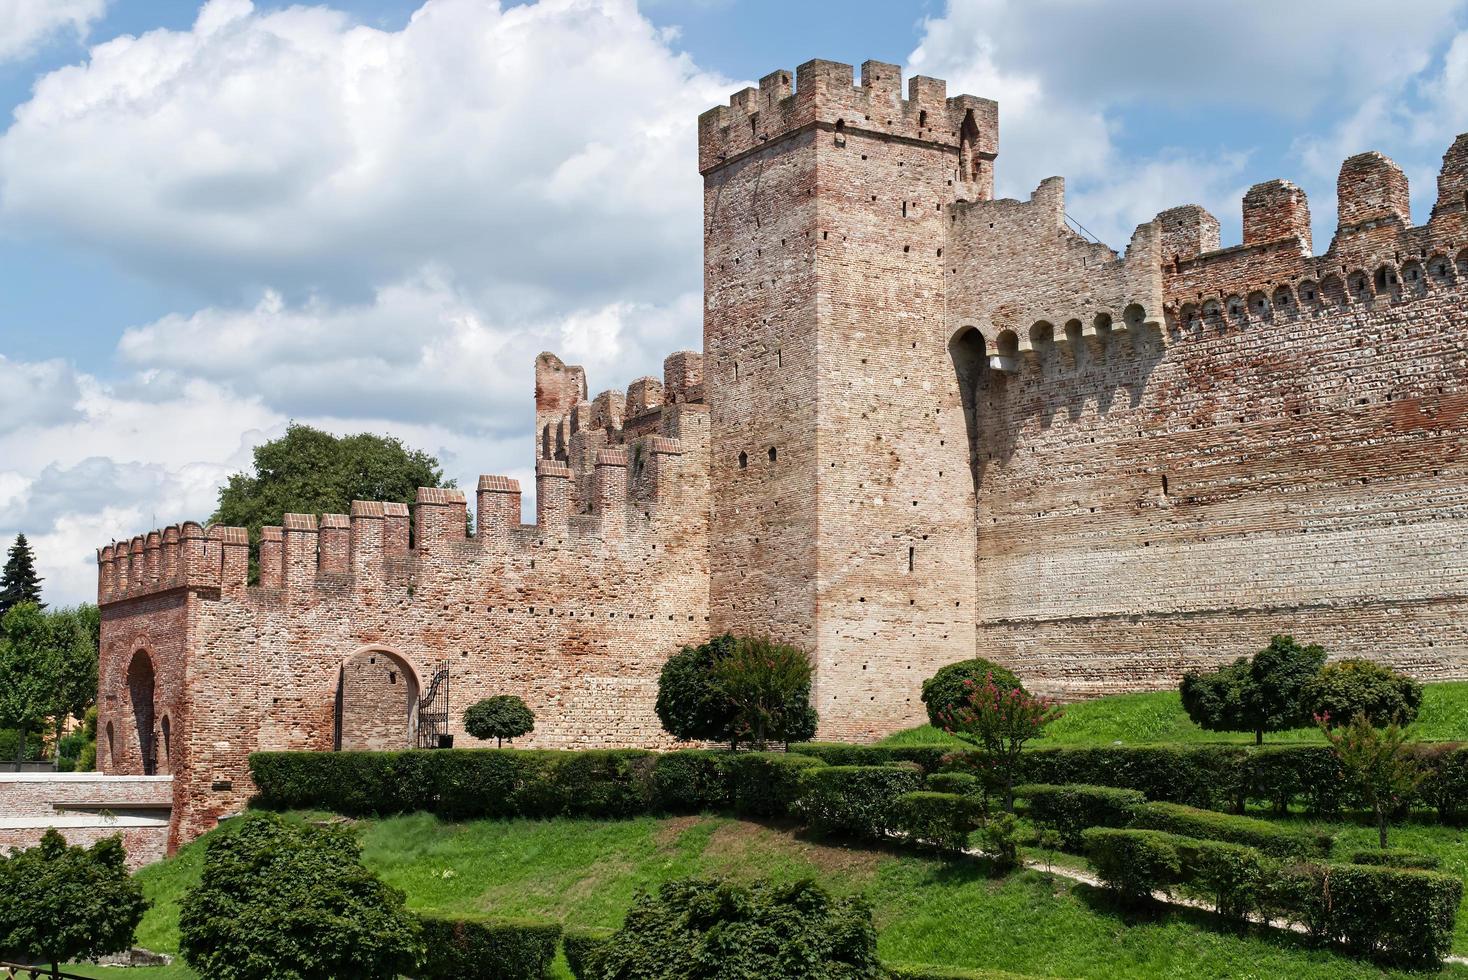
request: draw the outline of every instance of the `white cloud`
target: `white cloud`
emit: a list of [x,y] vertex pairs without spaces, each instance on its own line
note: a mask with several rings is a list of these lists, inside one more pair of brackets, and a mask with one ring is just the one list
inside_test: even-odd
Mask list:
[[79,38],[84,37],[91,24],[100,18],[105,11],[108,0],[5,0],[0,5],[0,62],[16,60],[32,53],[43,43],[58,33],[70,30]]
[[75,402],[80,395],[77,381],[69,366],[64,361],[24,362],[9,359],[0,353],[0,435],[23,426],[61,422],[76,416]]
[[[1315,146],[1307,174],[1329,169],[1331,182],[1343,156],[1365,149],[1394,110],[1391,95],[1410,85],[1431,62],[1434,49],[1462,15],[1463,0],[1405,0],[1386,18],[1373,0],[1247,0],[1226,4],[1177,3],[1173,0],[1138,0],[1124,4],[1082,0],[951,0],[942,16],[925,20],[923,37],[909,59],[912,70],[948,79],[950,89],[999,99],[1001,128],[996,190],[1003,196],[1024,197],[1044,176],[1067,176],[1070,203],[1090,228],[1114,247],[1124,245],[1136,224],[1173,205],[1198,202],[1210,208],[1229,229],[1236,229],[1241,187],[1251,148],[1249,130],[1232,124],[1219,130],[1216,148],[1195,145],[1186,152],[1163,145],[1146,154],[1126,153],[1119,146],[1120,119],[1136,106],[1209,111],[1222,106],[1233,119],[1246,112],[1303,122],[1362,107],[1331,146]],[[1454,44],[1443,79],[1456,108],[1444,115],[1468,113],[1461,83],[1449,80],[1468,75],[1468,44]],[[1329,218],[1334,208],[1316,189],[1313,211]],[[1369,23],[1370,57],[1363,57],[1361,30]]]
[[696,116],[732,91],[731,83],[700,71],[626,0],[548,0],[504,9],[489,0],[427,0],[401,31],[376,31],[322,5],[259,12],[246,0],[211,0],[188,31],[159,30],[96,45],[88,62],[43,76],[0,142],[0,209],[11,224],[92,247],[149,276],[211,290],[223,300],[238,301],[241,287],[271,287],[298,298],[313,294],[357,301],[428,266],[446,270],[511,317],[599,306],[633,293],[657,302],[698,287],[700,181],[696,171]]

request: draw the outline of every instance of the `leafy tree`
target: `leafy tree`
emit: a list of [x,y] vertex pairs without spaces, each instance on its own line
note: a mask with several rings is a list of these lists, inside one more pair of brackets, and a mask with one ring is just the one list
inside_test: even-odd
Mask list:
[[97,608],[91,605],[83,605],[75,608],[55,610],[48,614],[49,641],[55,654],[57,712],[55,719],[58,738],[67,715],[81,720],[96,702],[98,689]]
[[387,980],[412,971],[422,952],[419,922],[405,910],[403,893],[385,884],[361,864],[359,843],[346,828],[293,823],[278,815],[253,813],[239,818],[238,825],[208,839],[201,882],[184,897],[180,912],[181,952],[199,974],[219,980],[330,980],[341,977]]
[[1258,745],[1263,743],[1263,733],[1308,725],[1312,716],[1305,706],[1302,695],[1305,685],[1319,673],[1325,659],[1324,649],[1317,645],[1300,646],[1291,636],[1275,635],[1267,647],[1252,658],[1240,658],[1232,663],[1207,673],[1188,672],[1180,685],[1182,703],[1190,718],[1201,727],[1210,731],[1253,731]]
[[[220,490],[218,507],[210,521],[248,529],[253,554],[258,548],[261,526],[281,524],[285,513],[348,513],[353,499],[414,503],[418,487],[453,487],[454,480],[445,481],[436,457],[406,447],[396,438],[365,433],[339,437],[309,426],[292,423],[283,436],[255,447],[253,472],[233,474]],[[252,577],[258,573],[252,557]]]
[[733,651],[736,640],[727,633],[698,646],[686,646],[667,660],[661,670],[655,710],[664,729],[680,741],[732,741],[734,714],[732,706],[719,687],[715,677],[715,665]]
[[1358,712],[1347,726],[1333,726],[1329,717],[1321,715],[1318,722],[1347,775],[1374,814],[1381,849],[1388,849],[1388,829],[1391,816],[1418,787],[1427,776],[1404,729],[1395,720],[1383,728],[1374,727],[1365,712]]
[[50,619],[35,603],[26,602],[12,607],[0,621],[0,728],[16,728],[20,734],[15,759],[17,766],[22,760],[27,733],[39,728],[62,710],[60,695],[61,658],[54,646]]
[[809,702],[813,670],[809,656],[801,649],[762,638],[745,637],[736,640],[732,650],[714,663],[713,674],[717,687],[733,708],[732,727],[737,738],[751,742],[762,751],[770,739],[788,741],[812,728],[813,713]]
[[22,603],[32,603],[42,608],[40,583],[44,580],[36,573],[34,554],[24,534],[19,534],[8,552],[6,562],[0,574],[0,617],[4,616],[11,608]]
[[941,727],[941,718],[946,712],[965,703],[970,682],[980,684],[990,677],[997,686],[1007,689],[1023,689],[1023,685],[1017,675],[1003,666],[982,658],[975,658],[949,664],[941,668],[922,684],[921,699],[926,707],[930,722],[936,727]]
[[590,959],[588,980],[717,980],[757,977],[767,980],[875,980],[885,975],[876,956],[876,935],[869,906],[862,897],[834,899],[815,882],[737,884],[712,880],[686,879],[663,884],[656,895],[639,894],[620,929]]
[[47,829],[39,845],[0,860],[0,956],[9,959],[39,960],[50,964],[54,975],[62,963],[81,958],[92,958],[126,950],[132,943],[134,932],[148,906],[139,883],[128,875],[120,836],[111,837],[89,847],[69,846],[55,829]]
[[941,727],[949,733],[981,749],[983,763],[990,775],[1003,789],[1005,809],[1012,812],[1014,804],[1014,785],[1021,751],[1027,742],[1043,735],[1044,727],[1061,716],[1061,709],[1047,700],[1033,696],[1021,688],[1013,688],[996,682],[990,674],[981,683],[965,682],[966,698],[940,716]]
[[534,714],[519,696],[501,695],[481,700],[465,710],[463,717],[465,732],[478,739],[496,738],[498,746],[502,746],[505,739],[514,739],[534,730]]
[[1343,721],[1363,712],[1373,725],[1382,726],[1394,720],[1405,726],[1415,721],[1423,698],[1423,688],[1417,681],[1384,665],[1364,659],[1346,659],[1327,665],[1305,685],[1302,694],[1305,709],[1314,715]]

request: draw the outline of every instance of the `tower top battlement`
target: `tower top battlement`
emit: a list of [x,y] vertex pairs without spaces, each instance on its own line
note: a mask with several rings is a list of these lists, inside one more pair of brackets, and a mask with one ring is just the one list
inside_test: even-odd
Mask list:
[[713,107],[699,116],[699,169],[704,175],[770,142],[815,127],[840,133],[856,131],[948,147],[958,154],[967,144],[977,159],[992,161],[998,152],[998,107],[995,101],[967,95],[947,97],[945,81],[918,75],[908,80],[907,96],[903,99],[901,66],[868,60],[861,67],[860,85],[856,84],[852,65],[814,59],[799,66],[793,80],[790,71],[778,70],[761,78],[758,89],[750,87],[732,94],[729,105]]

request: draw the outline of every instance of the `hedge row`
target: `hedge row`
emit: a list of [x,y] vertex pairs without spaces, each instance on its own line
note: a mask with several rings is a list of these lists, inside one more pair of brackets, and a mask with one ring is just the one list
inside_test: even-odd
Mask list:
[[[1152,800],[1179,803],[1216,810],[1241,810],[1246,803],[1267,805],[1279,812],[1296,805],[1318,816],[1361,805],[1328,745],[1257,747],[1238,745],[1159,745],[1149,746],[1036,747],[1022,754],[1020,782],[1055,785],[1089,784],[1138,790]],[[1409,805],[1436,808],[1444,822],[1468,823],[1468,747],[1453,744],[1423,745],[1416,750],[1429,774]],[[881,765],[911,760],[929,771],[968,767],[964,758],[972,753],[952,746],[862,746],[839,743],[801,743],[792,749],[835,765]]]
[[1426,965],[1436,963],[1450,950],[1463,885],[1460,879],[1428,870],[1276,859],[1253,847],[1145,829],[1092,828],[1083,835],[1091,863],[1104,883],[1126,899],[1134,900],[1177,889],[1212,901],[1221,914],[1240,919],[1250,914],[1295,921],[1321,940],[1340,943],[1357,955],[1376,955],[1395,961]]
[[800,793],[793,806],[794,813],[816,831],[880,840],[899,827],[899,798],[922,789],[924,782],[922,771],[914,764],[875,766],[849,765],[825,765],[809,769],[803,774]]
[[1030,784],[1017,787],[1015,791],[1017,797],[1025,802],[1028,816],[1035,822],[1052,828],[1059,833],[1063,847],[1074,850],[1081,845],[1083,832],[1092,827],[1125,827],[1131,824],[1139,808],[1146,803],[1145,795],[1136,790],[1102,786]]
[[250,767],[258,792],[256,805],[277,809],[319,808],[354,816],[424,811],[450,818],[587,816],[617,818],[652,812],[678,813],[728,809],[751,816],[784,816],[799,792],[801,772],[823,765],[819,759],[784,753],[733,753],[706,751],[660,753],[638,750],[540,751],[507,748],[388,752],[269,752],[250,755]]
[[547,976],[561,940],[562,926],[552,923],[494,920],[424,914],[419,916],[427,955],[416,976],[422,980],[461,980],[466,977],[488,976],[503,980],[541,980]]
[[1136,809],[1132,822],[1134,828],[1163,831],[1182,836],[1247,845],[1271,856],[1308,858],[1329,856],[1333,841],[1330,835],[1293,827],[1286,827],[1263,820],[1170,803],[1156,802],[1142,804]]

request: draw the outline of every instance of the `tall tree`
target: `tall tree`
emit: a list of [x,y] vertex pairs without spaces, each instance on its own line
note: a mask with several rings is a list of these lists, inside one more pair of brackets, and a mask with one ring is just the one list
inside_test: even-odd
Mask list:
[[49,641],[55,657],[56,710],[55,721],[58,739],[68,714],[82,721],[88,709],[96,703],[98,684],[98,654],[97,645],[98,611],[96,606],[84,604],[74,608],[57,609],[48,614],[50,636]]
[[61,711],[58,680],[60,659],[54,646],[50,618],[34,603],[26,602],[13,607],[0,621],[0,728],[16,728],[19,733],[16,761],[18,769],[23,757],[26,735]]
[[6,562],[0,574],[0,617],[4,616],[11,608],[21,603],[30,602],[42,608],[40,583],[44,580],[36,573],[34,554],[24,534],[19,534],[8,552]]
[[[210,521],[247,528],[254,555],[263,526],[281,524],[285,513],[348,513],[353,499],[413,503],[418,487],[453,487],[454,481],[445,481],[437,459],[423,451],[407,449],[397,438],[366,433],[339,437],[309,426],[292,423],[282,437],[260,444],[253,452],[253,471],[233,474],[220,490],[218,507]],[[256,574],[255,559],[251,559],[252,576]]]

